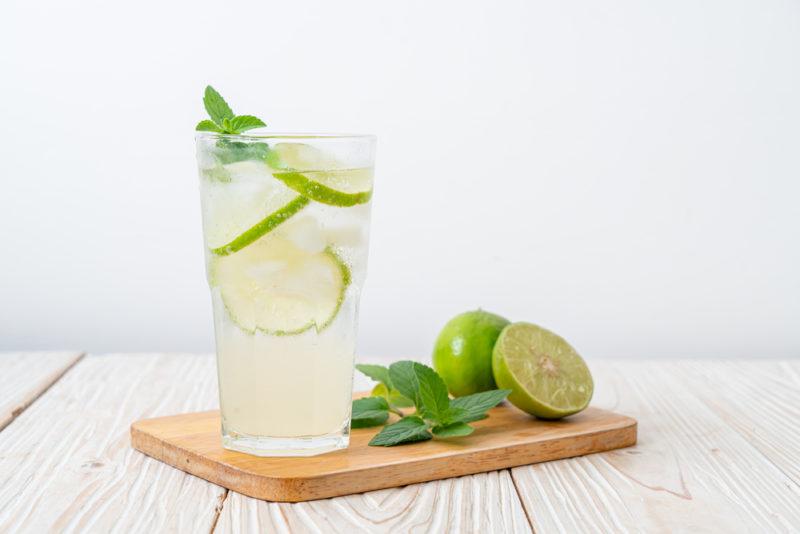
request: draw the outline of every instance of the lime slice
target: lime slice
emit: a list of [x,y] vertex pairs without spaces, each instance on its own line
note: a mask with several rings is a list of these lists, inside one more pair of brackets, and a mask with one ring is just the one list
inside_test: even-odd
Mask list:
[[259,331],[275,335],[299,334],[313,328],[320,331],[330,325],[341,307],[351,277],[349,269],[334,251],[328,248],[318,252],[310,252],[282,236],[270,235],[231,255],[212,257],[210,267],[210,279],[212,287],[218,288],[222,299],[232,320],[244,330],[250,332]]
[[273,212],[226,244],[212,249],[212,253],[219,255],[227,255],[238,251],[254,242],[284,222],[298,212],[310,202],[309,199],[302,196],[296,196],[293,200],[274,212]]
[[286,211],[298,211],[305,205],[296,192],[286,186],[272,176],[272,170],[262,161],[241,161],[224,166],[226,181],[207,179],[201,181],[201,189],[203,209],[204,232],[207,246],[218,254],[225,250],[229,253],[248,244],[273,228],[288,217]]
[[348,192],[330,187],[325,183],[339,183],[345,186],[351,186],[351,184],[371,181],[371,173],[369,169],[355,169],[343,171],[317,171],[307,172],[303,174],[295,172],[277,172],[272,175],[282,182],[289,188],[304,196],[321,203],[339,207],[348,207],[369,202],[372,195],[372,188],[353,192]]
[[501,333],[493,349],[493,372],[498,388],[513,390],[508,399],[515,406],[542,419],[556,419],[579,412],[587,406],[593,394],[593,381],[589,370],[584,361],[566,341],[556,334],[533,324],[520,322],[509,325]]
[[267,164],[274,170],[273,176],[282,182],[289,188],[302,195],[320,203],[340,207],[348,207],[369,202],[372,195],[373,174],[371,169],[365,168],[350,169],[344,166],[330,154],[315,147],[302,143],[279,143],[271,147],[266,159]]

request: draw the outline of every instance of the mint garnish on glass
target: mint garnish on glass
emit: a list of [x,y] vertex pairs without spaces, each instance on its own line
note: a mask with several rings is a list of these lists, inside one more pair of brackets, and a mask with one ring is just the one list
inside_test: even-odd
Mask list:
[[[235,115],[230,107],[224,99],[214,88],[208,85],[204,93],[203,102],[210,119],[201,120],[196,127],[196,131],[235,135],[252,129],[267,126],[262,120],[252,115]],[[217,151],[213,153],[220,166],[246,160],[265,161],[270,157],[270,151],[268,145],[262,142],[246,142],[238,141],[233,138],[221,138],[216,141]],[[230,180],[225,169],[219,167],[211,171],[207,171],[208,176],[219,181],[226,182]]]
[[[430,367],[413,361],[399,361],[386,368],[379,365],[356,365],[357,369],[383,386],[384,395],[367,397],[353,401],[352,428],[361,428],[381,425],[388,421],[390,412],[399,415],[402,419],[384,427],[368,444],[374,446],[390,446],[438,438],[447,438],[465,436],[473,432],[474,428],[468,424],[488,417],[486,412],[501,402],[510,394],[511,390],[491,390],[453,399],[449,398],[446,385],[439,375]],[[409,405],[416,406],[416,413],[407,416],[399,409]]]
[[203,120],[198,123],[196,127],[196,131],[207,131],[228,134],[238,134],[252,129],[267,126],[262,120],[252,115],[235,115],[230,107],[224,99],[211,85],[206,87],[203,102],[210,119]]

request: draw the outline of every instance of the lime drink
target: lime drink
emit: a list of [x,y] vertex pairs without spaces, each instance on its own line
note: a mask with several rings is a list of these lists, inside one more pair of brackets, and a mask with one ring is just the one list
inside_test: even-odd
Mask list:
[[372,136],[342,135],[291,135],[257,134],[231,135],[215,132],[198,132],[196,137],[202,207],[207,279],[211,290],[215,328],[223,444],[227,448],[262,456],[309,456],[348,446],[353,368],[359,297],[366,273],[375,140]]

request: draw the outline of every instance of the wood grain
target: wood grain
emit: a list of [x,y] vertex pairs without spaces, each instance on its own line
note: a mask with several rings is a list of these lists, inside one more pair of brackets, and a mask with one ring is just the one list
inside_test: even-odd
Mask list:
[[[738,361],[590,362],[598,385],[593,405],[638,417],[640,443],[634,448],[513,469],[513,480],[505,470],[303,503],[269,503],[224,490],[129,450],[127,425],[136,418],[212,408],[216,405],[215,368],[211,356],[169,355],[86,357],[60,379],[56,374],[31,390],[19,384],[43,373],[45,359],[27,360],[36,355],[20,355],[0,368],[0,399],[26,398],[11,390],[46,392],[0,433],[0,532],[86,531],[95,532],[207,532],[215,522],[220,532],[529,532],[528,517],[539,532],[800,532],[798,475],[800,362]],[[31,401],[24,401],[0,413],[9,413]],[[357,375],[358,388],[367,387],[364,378]],[[515,488],[524,498],[524,510]]]
[[[640,438],[636,447],[574,459],[512,469],[512,475],[536,532],[621,532],[634,531],[657,532],[797,532],[800,528],[800,489],[794,481],[695,395],[696,387],[674,369],[677,364],[652,362],[605,362],[592,367],[599,394],[596,404],[631,414],[639,420]],[[727,387],[722,376],[709,395]],[[784,446],[796,449],[796,442],[781,440]],[[714,373],[722,368],[709,363],[709,372]]]
[[214,364],[210,357],[189,355],[117,355],[113,356],[87,356],[0,434],[0,532],[162,532],[166,531],[209,532],[226,490],[146,457],[130,448],[128,432],[130,422],[139,418],[215,407],[217,400]]
[[272,503],[251,498],[230,491],[217,524],[217,531],[221,533],[260,532],[305,533],[368,533],[372,534],[419,533],[487,534],[492,533],[528,533],[532,532],[507,469],[503,470],[341,497],[302,503]]
[[395,447],[372,447],[367,444],[379,430],[375,428],[356,429],[351,432],[350,446],[346,449],[307,458],[263,458],[224,449],[220,437],[220,416],[218,411],[185,414],[138,421],[131,426],[132,445],[137,449],[168,464],[245,495],[271,501],[294,502],[318,499],[477,473],[626,447],[636,442],[636,421],[630,418],[592,407],[563,421],[539,421],[510,405],[504,404],[489,410],[489,418],[474,423],[475,433],[457,440],[434,440]]
[[740,433],[744,438],[796,484],[800,484],[800,361],[691,361],[676,363],[665,363],[671,372],[685,380],[697,397],[730,426]]
[[79,352],[27,352],[23,353],[0,353],[0,431],[4,428],[29,406],[35,399],[45,391],[79,360],[83,354]]

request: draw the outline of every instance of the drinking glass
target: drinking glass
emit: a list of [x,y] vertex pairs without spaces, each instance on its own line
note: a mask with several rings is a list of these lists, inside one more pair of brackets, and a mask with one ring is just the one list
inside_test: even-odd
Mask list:
[[223,447],[260,456],[307,456],[347,447],[349,439],[353,369],[359,299],[366,273],[375,145],[375,138],[369,135],[307,134],[258,134],[230,135],[202,132],[196,134],[207,277],[211,292],[214,317]]

